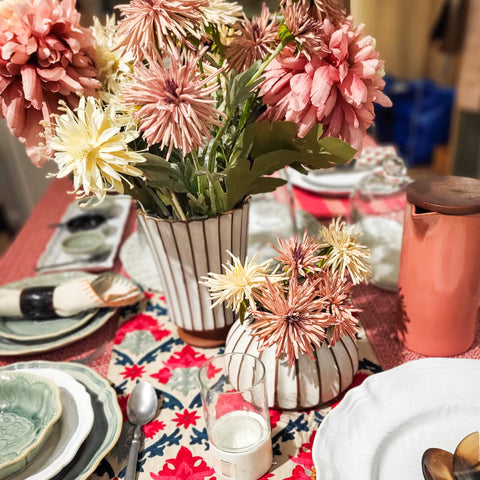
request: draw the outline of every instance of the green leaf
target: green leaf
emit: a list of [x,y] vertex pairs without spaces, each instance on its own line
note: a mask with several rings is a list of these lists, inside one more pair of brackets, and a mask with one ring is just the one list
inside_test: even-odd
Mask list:
[[303,138],[296,137],[297,125],[292,122],[275,122],[271,125],[267,122],[259,122],[247,126],[239,139],[231,160],[227,168],[222,172],[225,176],[225,184],[228,209],[232,208],[246,196],[250,194],[270,191],[286,182],[281,179],[272,179],[267,176],[292,164],[296,169],[301,170],[301,166],[312,169],[332,167],[336,163],[347,163],[356,151],[339,139],[320,139],[322,132],[321,126],[313,129]]
[[249,98],[253,96],[255,88],[261,83],[262,79],[261,77],[250,84],[249,83],[258,70],[261,62],[258,60],[247,70],[239,74],[232,73],[229,82],[229,88],[227,89],[229,93],[229,103],[232,111],[242,106],[247,100]]

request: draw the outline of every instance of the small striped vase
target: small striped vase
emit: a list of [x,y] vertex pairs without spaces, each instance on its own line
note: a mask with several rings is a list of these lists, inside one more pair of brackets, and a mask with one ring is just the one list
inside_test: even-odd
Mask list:
[[242,324],[237,320],[231,328],[226,341],[225,353],[234,352],[241,352],[253,355],[260,359],[264,364],[266,369],[266,385],[269,408],[282,410],[296,410],[309,409],[329,404],[350,386],[358,369],[358,349],[355,341],[348,335],[344,336],[332,347],[323,346],[314,350],[315,361],[303,353],[291,368],[283,354],[277,359],[275,355],[275,347],[269,347],[259,353],[257,339],[249,333],[246,323]]
[[223,273],[222,265],[231,261],[228,250],[244,261],[247,252],[248,230],[248,219],[250,202],[248,198],[241,207],[213,218],[187,221],[174,221],[156,218],[148,215],[138,209],[137,214],[138,224],[143,233],[152,252],[160,278],[164,287],[170,317],[177,326],[179,335],[185,342],[194,346],[211,347],[224,344],[229,329],[235,320],[234,313],[222,304],[212,309],[208,288],[199,284],[199,279],[210,272]]

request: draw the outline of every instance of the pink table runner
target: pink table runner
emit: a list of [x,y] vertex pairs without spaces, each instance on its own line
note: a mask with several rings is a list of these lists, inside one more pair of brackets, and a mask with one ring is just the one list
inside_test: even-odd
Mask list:
[[[67,194],[72,188],[71,182],[67,179],[56,179],[50,184],[45,193],[35,207],[30,217],[6,253],[0,260],[0,285],[36,275],[34,269],[38,260],[54,231],[46,225],[57,222],[63,215],[74,196]],[[106,376],[108,370],[114,338],[118,323],[118,317],[114,316],[94,334],[65,347],[48,352],[33,355],[0,357],[0,366],[20,361],[26,361],[37,359],[56,361],[68,361],[75,360],[89,365],[102,375]],[[132,207],[122,238],[122,243],[136,228],[136,221],[135,212]],[[117,255],[113,270],[122,273],[122,265]]]

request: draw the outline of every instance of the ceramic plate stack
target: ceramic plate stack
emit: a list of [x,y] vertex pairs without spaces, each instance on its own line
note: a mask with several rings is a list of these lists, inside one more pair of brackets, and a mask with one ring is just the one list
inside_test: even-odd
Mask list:
[[[38,320],[27,318],[5,317],[0,316],[0,356],[15,355],[26,355],[53,350],[70,344],[87,336],[96,331],[106,323],[114,314],[116,310],[112,308],[104,308],[84,312],[74,317],[66,317],[42,320]],[[94,275],[79,271],[70,271],[40,275],[36,277],[27,278],[17,282],[2,286],[2,288],[14,288],[18,289],[35,286],[55,286],[67,280],[82,277],[94,277]]]
[[[7,479],[9,480],[22,480],[26,478],[30,480],[84,480],[91,475],[101,460],[115,445],[120,435],[122,426],[122,415],[117,402],[116,393],[107,381],[90,368],[73,362],[66,363],[41,361],[32,361],[9,365],[0,369],[0,390],[8,377],[25,374],[53,384],[59,393],[61,408],[61,415],[47,426],[48,434],[43,434],[41,447],[24,461],[21,469]],[[29,395],[18,395],[19,401],[32,403]]]

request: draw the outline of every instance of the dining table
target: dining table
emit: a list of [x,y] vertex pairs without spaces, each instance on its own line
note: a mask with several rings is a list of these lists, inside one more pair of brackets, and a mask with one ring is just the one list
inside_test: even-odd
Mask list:
[[[124,420],[122,432],[115,446],[101,461],[89,479],[93,480],[124,479],[130,442],[135,428],[127,419],[126,410],[127,401],[136,383],[141,380],[149,381],[156,390],[160,407],[154,419],[143,427],[144,439],[141,445],[137,467],[139,480],[198,480],[219,478],[213,469],[197,377],[199,368],[209,359],[223,352],[223,347],[207,348],[194,347],[183,342],[169,317],[168,304],[161,289],[141,286],[144,291],[144,299],[139,303],[122,308],[96,332],[69,345],[37,354],[7,355],[0,356],[0,366],[28,361],[75,362],[89,366],[105,378],[114,389]],[[370,283],[353,287],[352,300],[357,309],[360,326],[357,338],[359,356],[359,368],[349,389],[359,386],[365,379],[380,372],[423,357],[406,349],[396,337],[395,316],[398,298],[396,292],[383,290]],[[262,479],[303,480],[313,478],[312,447],[316,433],[324,418],[343,401],[344,392],[328,405],[302,411],[270,410],[271,435],[274,455],[272,466]],[[48,225],[59,221],[72,201],[71,184],[68,179],[55,179],[50,184],[13,242],[0,261],[0,285],[37,275],[35,267],[53,233]],[[348,207],[348,197],[336,198],[332,196],[310,195],[311,213],[320,223],[339,214]],[[129,276],[121,257],[121,249],[137,230],[135,206],[132,202],[112,271]],[[480,332],[478,328],[475,342],[471,349],[459,357],[480,358]],[[299,198],[303,200],[308,193],[293,187],[297,209]]]

